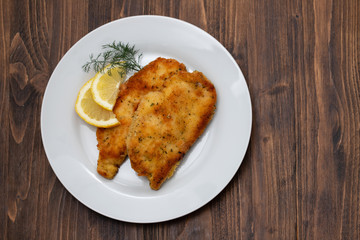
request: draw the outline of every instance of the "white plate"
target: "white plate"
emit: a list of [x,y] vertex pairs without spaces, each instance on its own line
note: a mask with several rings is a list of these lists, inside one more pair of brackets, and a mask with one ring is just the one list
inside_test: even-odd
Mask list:
[[[75,44],[63,57],[53,72],[46,89],[43,101],[41,117],[41,128],[44,147],[51,166],[61,182],[72,195],[88,207],[101,214],[118,220],[141,223],[158,222],[173,219],[189,213],[203,206],[216,196],[229,182],[237,171],[242,161],[248,145],[251,129],[252,116],[250,95],[243,74],[230,54],[217,40],[202,30],[186,22],[171,18],[159,16],[137,16],[120,19],[102,26],[89,33]],[[215,85],[218,97],[216,114],[202,136],[187,154],[172,178],[164,183],[159,191],[150,190],[147,179],[137,176],[127,160],[121,167],[116,177],[112,180],[103,179],[96,171],[98,152],[96,146],[96,128],[88,125],[76,114],[74,107],[79,88],[95,73],[84,73],[81,67],[89,58],[89,53],[101,53],[101,46],[114,40],[132,44],[143,53],[142,64],[144,65],[159,56],[175,58],[186,65],[190,71],[195,69],[204,73]]]

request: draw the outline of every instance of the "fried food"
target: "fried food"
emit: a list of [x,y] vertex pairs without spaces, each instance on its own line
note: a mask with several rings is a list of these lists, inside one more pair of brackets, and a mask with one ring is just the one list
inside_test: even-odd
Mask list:
[[120,166],[124,161],[127,155],[126,147],[123,143],[127,136],[126,132],[122,130],[121,126],[117,126],[112,128],[98,128],[96,133],[98,142],[99,155],[97,169],[98,173],[104,177],[110,179],[114,178]]
[[164,181],[172,176],[179,163],[186,153],[202,133],[213,116],[215,110],[216,98],[216,92],[212,83],[200,72],[195,72],[191,73],[184,71],[180,71],[164,82],[163,88],[156,91],[152,91],[143,96],[133,116],[127,138],[127,148],[132,167],[139,175],[147,177],[150,182],[150,187],[155,190],[159,189]]
[[116,175],[119,167],[125,159],[127,154],[126,141],[129,127],[132,121],[132,118],[142,96],[151,91],[162,89],[166,81],[180,70],[186,70],[186,66],[173,59],[157,58],[131,77],[125,83],[121,85],[119,95],[113,110],[121,125],[113,128],[105,129],[98,128],[97,135],[99,154],[97,169],[99,174],[106,178],[111,179]]

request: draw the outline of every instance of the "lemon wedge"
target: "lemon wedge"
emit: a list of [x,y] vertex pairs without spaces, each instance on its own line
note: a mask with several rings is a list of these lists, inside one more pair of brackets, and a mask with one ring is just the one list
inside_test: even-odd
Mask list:
[[108,128],[116,126],[120,124],[115,115],[112,111],[107,110],[100,106],[94,101],[93,96],[91,90],[92,83],[95,78],[92,78],[86,83],[84,85],[80,90],[76,101],[75,108],[77,113],[83,120],[92,125],[98,127],[104,128]]
[[120,84],[124,81],[125,74],[125,70],[121,67],[115,67],[111,68],[111,65],[107,65],[104,69],[96,74],[93,81],[91,86],[91,90],[93,97],[94,101],[99,105],[105,109],[112,111],[116,101],[119,91]]

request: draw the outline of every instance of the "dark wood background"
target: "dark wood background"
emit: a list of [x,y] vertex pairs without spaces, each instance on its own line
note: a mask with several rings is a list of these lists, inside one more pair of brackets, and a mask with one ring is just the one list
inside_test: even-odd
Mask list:
[[[1,163],[0,180],[0,239],[360,239],[360,30],[360,2],[356,0],[208,0],[94,1],[88,2],[84,0],[44,1],[0,0],[0,148]],[[61,184],[50,167],[42,145],[40,129],[40,113],[44,91],[53,70],[61,58],[74,43],[90,31],[110,21],[129,16],[144,14],[164,15],[185,20],[205,30],[221,42],[235,58],[243,72],[249,87],[253,105],[253,127],[250,144],[242,165],[230,184],[212,201],[200,209],[184,217],[163,223],[141,225],[112,220],[89,209],[76,200]]]

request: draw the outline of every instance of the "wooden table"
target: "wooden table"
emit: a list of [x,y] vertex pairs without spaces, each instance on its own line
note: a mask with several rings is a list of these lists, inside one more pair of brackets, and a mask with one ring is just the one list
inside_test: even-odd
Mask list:
[[[278,0],[251,0],[199,1],[195,0],[171,1],[76,1],[22,1],[0,0],[0,67],[1,71],[0,98],[1,149],[0,196],[0,239],[285,239],[360,239],[360,7],[360,2],[356,0]],[[135,224],[112,220],[89,209],[74,198],[60,183],[51,168],[43,148],[40,129],[40,116],[43,94],[50,76],[60,59],[73,44],[90,31],[110,21],[129,16],[144,14],[164,15],[184,20],[205,30],[223,44],[233,56],[244,73],[251,95],[253,107],[253,126],[249,148],[240,169],[225,189],[211,202],[195,212],[175,220],[154,224]]]

